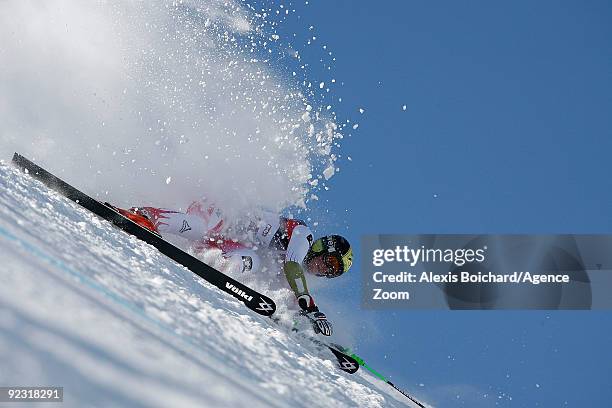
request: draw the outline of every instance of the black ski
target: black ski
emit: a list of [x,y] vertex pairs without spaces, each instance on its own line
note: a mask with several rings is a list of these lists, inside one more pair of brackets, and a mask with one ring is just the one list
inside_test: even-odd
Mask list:
[[276,306],[273,300],[215,269],[164,240],[159,236],[133,222],[120,214],[110,207],[90,197],[32,162],[16,152],[12,160],[13,164],[52,189],[56,191],[102,218],[112,223],[119,228],[157,248],[161,253],[187,268],[200,277],[241,301],[250,309],[259,314],[270,317],[276,310]]
[[326,344],[327,348],[333,353],[337,360],[337,365],[339,369],[348,373],[353,374],[357,372],[359,368],[359,363],[351,356],[339,350],[335,344],[328,345]]
[[[341,370],[351,374],[353,374],[357,372],[359,368],[359,364],[357,360],[345,353],[344,352],[342,347],[337,345],[333,343],[327,343],[317,338],[311,337],[310,340],[314,343],[320,346],[325,347],[331,351],[334,356],[337,360],[337,365]],[[309,315],[302,314],[302,316],[307,318],[313,325],[314,321]]]
[[291,328],[288,326],[276,316],[272,316],[271,319],[277,325],[295,333],[295,335],[316,345],[322,356],[327,355],[330,350],[337,362],[337,367],[342,370],[350,374],[353,374],[357,372],[360,366],[357,360],[343,351],[343,347],[333,343],[328,343],[318,338],[296,330],[295,328]]

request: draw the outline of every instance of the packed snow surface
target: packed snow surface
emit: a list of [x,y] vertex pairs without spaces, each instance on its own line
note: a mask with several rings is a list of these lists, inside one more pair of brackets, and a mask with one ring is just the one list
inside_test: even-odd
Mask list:
[[220,291],[144,243],[118,229],[9,165],[0,165],[0,385],[45,385],[64,386],[64,407],[102,407],[119,406],[142,407],[343,407],[347,406],[380,407],[406,406],[405,398],[361,370],[354,376],[339,371],[329,356],[322,355],[309,342],[273,325],[269,319],[254,314],[232,297]]

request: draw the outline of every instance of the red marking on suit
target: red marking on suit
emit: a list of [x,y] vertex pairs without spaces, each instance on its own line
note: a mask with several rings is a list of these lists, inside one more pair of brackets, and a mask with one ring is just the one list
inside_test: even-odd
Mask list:
[[289,240],[291,239],[292,234],[295,227],[299,225],[304,225],[303,221],[292,219],[288,219],[286,222],[286,233]]
[[[206,209],[203,208],[201,201],[194,201],[187,209],[186,214],[196,215],[204,219],[207,223],[213,214],[216,208],[212,204]],[[222,230],[224,222],[222,218],[215,226],[209,227],[209,233],[218,233]]]

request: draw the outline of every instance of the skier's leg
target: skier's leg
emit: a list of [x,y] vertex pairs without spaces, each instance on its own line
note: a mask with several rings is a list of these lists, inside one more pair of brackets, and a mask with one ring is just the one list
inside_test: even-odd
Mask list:
[[220,235],[226,225],[222,210],[214,204],[210,203],[205,199],[200,199],[202,200],[195,201],[188,207],[186,213],[192,216],[196,216],[203,220],[207,227],[208,235],[211,236],[215,234]]
[[209,226],[203,218],[197,216],[176,211],[151,207],[138,207],[138,212],[144,215],[153,222],[158,232],[162,234],[171,234],[183,237],[189,240],[195,241],[201,239],[209,234],[210,230]]
[[259,256],[255,251],[240,243],[233,240],[224,239],[223,237],[217,236],[217,237],[205,239],[200,241],[193,246],[193,250],[197,253],[204,253],[208,250],[220,250],[223,261],[223,267],[228,273],[236,275],[242,273],[258,273],[261,269],[261,260]]
[[261,246],[268,246],[280,227],[280,219],[278,214],[263,210],[259,210],[247,216],[241,216],[228,220],[223,209],[219,208],[217,204],[211,202],[205,198],[192,203],[187,210],[187,214],[192,214],[203,218],[209,227],[209,236],[215,235],[234,238],[240,242],[247,242]]
[[261,261],[259,256],[252,249],[242,248],[228,252],[224,252],[223,255],[226,263],[226,267],[230,270],[228,272],[233,274],[246,273],[258,273],[261,267]]

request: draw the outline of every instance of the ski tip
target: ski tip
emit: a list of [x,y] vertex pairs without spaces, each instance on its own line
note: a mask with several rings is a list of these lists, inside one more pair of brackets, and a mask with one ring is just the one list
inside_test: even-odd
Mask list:
[[16,152],[14,152],[11,162],[15,165],[19,165],[18,166],[23,162],[25,158],[18,153]]
[[350,374],[353,374],[357,372],[359,368],[358,362],[353,358],[334,348],[335,347],[327,346],[332,352],[337,360],[338,368]]
[[276,310],[276,306],[275,302],[271,299],[265,296],[259,295],[258,300],[254,299],[247,301],[244,299],[242,299],[247,307],[252,310],[261,315],[269,317],[273,315]]

